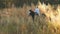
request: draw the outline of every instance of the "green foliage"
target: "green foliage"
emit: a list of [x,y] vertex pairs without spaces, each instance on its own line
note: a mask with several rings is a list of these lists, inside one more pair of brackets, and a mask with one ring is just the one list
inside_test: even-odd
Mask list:
[[37,5],[38,1],[40,1],[42,4],[44,2],[46,4],[50,3],[51,5],[56,4],[60,4],[60,0],[55,1],[55,0],[0,0],[0,8],[4,8],[11,7],[13,3],[16,7],[23,7],[24,4],[31,6],[31,2],[32,3],[35,5]]

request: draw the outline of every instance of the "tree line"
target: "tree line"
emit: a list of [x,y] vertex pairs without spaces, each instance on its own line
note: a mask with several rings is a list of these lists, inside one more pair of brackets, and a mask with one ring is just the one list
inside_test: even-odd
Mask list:
[[51,5],[56,4],[60,4],[60,0],[4,0],[0,0],[0,8],[8,8],[10,6],[11,7],[13,3],[16,7],[23,7],[24,4],[31,6],[31,2],[32,3],[35,5],[37,5],[38,1],[40,1],[42,4],[43,2],[47,5],[49,2]]

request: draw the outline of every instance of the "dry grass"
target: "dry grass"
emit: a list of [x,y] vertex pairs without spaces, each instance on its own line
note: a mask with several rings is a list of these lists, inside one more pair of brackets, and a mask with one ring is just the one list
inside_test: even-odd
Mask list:
[[56,27],[52,24],[45,18],[41,16],[37,18],[36,19],[37,15],[35,18],[35,21],[33,22],[31,17],[28,17],[26,12],[28,8],[29,10],[30,8],[28,5],[26,8],[25,4],[23,8],[18,8],[12,7],[14,8],[10,8],[6,9],[8,8],[1,10],[0,11],[0,34],[60,34],[60,30],[59,26],[57,27]]

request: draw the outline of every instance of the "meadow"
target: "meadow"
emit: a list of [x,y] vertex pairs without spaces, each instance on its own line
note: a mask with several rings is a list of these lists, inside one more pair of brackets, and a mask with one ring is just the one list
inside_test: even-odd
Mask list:
[[[33,21],[30,15],[29,17],[27,14],[28,11],[31,7],[29,6],[24,5],[21,9],[21,7],[18,8],[14,7],[8,8],[0,9],[0,34],[60,34],[60,26],[56,26],[51,23],[47,18],[41,15],[42,16],[37,17],[36,15],[35,18],[34,23]],[[32,8],[34,8],[36,7],[32,4]]]

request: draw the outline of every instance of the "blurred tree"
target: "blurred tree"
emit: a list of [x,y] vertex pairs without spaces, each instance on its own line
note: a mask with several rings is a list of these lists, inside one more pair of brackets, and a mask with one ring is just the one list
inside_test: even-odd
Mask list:
[[6,7],[11,7],[13,3],[16,7],[23,7],[24,4],[31,6],[31,2],[32,3],[35,5],[37,5],[38,1],[40,1],[42,4],[43,2],[47,5],[49,3],[52,5],[56,4],[60,4],[60,0],[4,0],[0,0],[0,8],[6,8],[4,7],[8,8]]
[[0,9],[3,8],[5,8],[5,1],[4,0],[0,0]]

